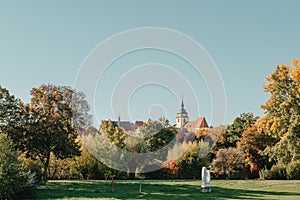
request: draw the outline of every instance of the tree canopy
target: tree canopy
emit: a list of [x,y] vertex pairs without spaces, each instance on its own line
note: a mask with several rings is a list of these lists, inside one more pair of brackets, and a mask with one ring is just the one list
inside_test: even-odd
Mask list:
[[267,147],[264,152],[279,165],[285,168],[291,161],[299,160],[300,156],[300,83],[300,64],[299,60],[295,60],[292,62],[293,68],[283,64],[276,66],[276,70],[271,73],[269,77],[266,78],[267,83],[264,87],[264,91],[270,93],[270,98],[261,107],[265,112],[264,121],[261,122],[261,126],[265,127],[266,131],[272,136],[278,140],[275,145]]
[[15,143],[18,142],[22,134],[22,124],[24,116],[24,114],[23,110],[24,106],[23,102],[19,99],[15,98],[15,96],[10,94],[8,90],[0,86],[0,133],[6,133]]
[[247,166],[248,164],[250,172],[252,175],[252,177],[257,177],[258,175],[259,170],[265,168],[265,167],[270,168],[270,164],[273,164],[268,162],[269,157],[265,155],[261,155],[261,151],[262,151],[268,146],[274,145],[274,138],[267,134],[262,130],[258,129],[256,124],[253,124],[253,125],[249,127],[243,132],[241,140],[237,142],[237,146],[239,150],[245,152],[246,156]]
[[21,148],[28,158],[39,159],[43,165],[43,176],[44,180],[47,179],[48,169],[51,153],[56,157],[60,159],[68,158],[74,156],[80,155],[79,144],[77,140],[78,133],[77,135],[76,127],[72,122],[72,108],[68,99],[69,93],[65,92],[60,86],[50,85],[43,85],[38,88],[33,88],[31,91],[32,98],[30,103],[25,107],[25,128],[23,138],[19,138],[22,142]]
[[258,118],[259,117],[255,117],[252,113],[241,113],[240,116],[236,117],[233,122],[233,123],[229,125],[224,129],[220,132],[220,136],[217,143],[216,142],[216,146],[214,149],[224,148],[233,147],[235,148],[236,147],[236,143],[240,140],[244,131],[253,124],[255,123]]

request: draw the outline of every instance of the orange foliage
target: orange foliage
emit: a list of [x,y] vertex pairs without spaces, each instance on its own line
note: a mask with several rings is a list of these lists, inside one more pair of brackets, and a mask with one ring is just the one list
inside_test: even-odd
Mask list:
[[294,60],[293,58],[292,62],[292,66],[297,67],[299,67],[300,69],[300,59]]
[[296,60],[292,60],[292,64],[293,68],[290,73],[292,78],[294,79],[297,84],[296,89],[295,89],[292,91],[294,95],[297,95],[298,96],[300,92],[300,59]]
[[177,174],[179,170],[179,168],[175,160],[172,160],[168,161],[165,168],[170,170],[171,172],[171,174]]

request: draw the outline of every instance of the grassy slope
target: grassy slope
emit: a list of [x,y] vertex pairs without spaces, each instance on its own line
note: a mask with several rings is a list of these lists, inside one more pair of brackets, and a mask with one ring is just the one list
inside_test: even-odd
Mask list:
[[45,185],[37,187],[36,198],[39,199],[85,199],[89,198],[106,199],[176,199],[245,199],[300,199],[300,181],[290,181],[284,180],[268,181],[246,180],[212,180],[212,193],[200,193],[200,187],[201,181],[174,181],[141,181],[142,185],[142,194],[139,194],[139,181],[116,181],[115,190],[116,190],[113,194],[111,191],[111,181],[50,181]]

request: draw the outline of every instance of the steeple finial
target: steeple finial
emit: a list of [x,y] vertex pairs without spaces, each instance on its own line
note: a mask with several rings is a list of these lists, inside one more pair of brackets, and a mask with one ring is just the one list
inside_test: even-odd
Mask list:
[[183,97],[182,95],[182,100],[180,108],[178,113],[186,113],[186,111],[184,107]]

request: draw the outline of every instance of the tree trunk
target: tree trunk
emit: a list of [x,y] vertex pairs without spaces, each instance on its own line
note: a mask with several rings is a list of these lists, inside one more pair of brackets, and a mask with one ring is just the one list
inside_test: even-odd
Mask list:
[[113,175],[112,178],[112,192],[115,192],[115,185]]
[[48,151],[46,161],[44,164],[44,169],[42,177],[42,182],[45,182],[43,183],[47,182],[48,178],[48,170],[50,159],[50,151]]
[[130,173],[129,175],[129,179],[132,180],[136,179],[135,178],[135,173]]
[[135,174],[136,170],[136,161],[134,157],[129,164],[128,168],[129,166],[129,178],[132,180],[136,179],[135,178],[136,172]]

